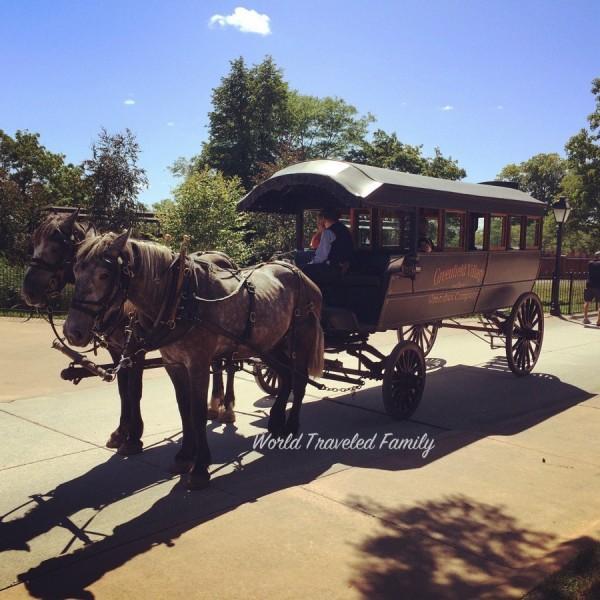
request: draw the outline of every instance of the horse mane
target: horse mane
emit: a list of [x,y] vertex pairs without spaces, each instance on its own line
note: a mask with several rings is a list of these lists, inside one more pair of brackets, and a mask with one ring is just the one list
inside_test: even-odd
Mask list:
[[[33,234],[33,242],[36,246],[44,240],[48,238],[58,230],[64,222],[70,215],[65,215],[53,212],[47,215],[40,225],[35,230]],[[78,230],[83,239],[90,227],[94,233],[96,230],[93,224],[88,221],[75,221],[74,227]]]
[[[122,254],[124,258],[133,269],[136,274],[136,284],[141,287],[140,294],[149,300],[162,299],[164,287],[169,281],[162,281],[174,257],[170,249],[160,244],[143,240],[132,239],[128,241],[123,250]],[[86,238],[80,245],[77,252],[77,261],[83,262],[102,258],[118,235],[112,232],[97,236]],[[159,281],[165,285],[158,285]]]

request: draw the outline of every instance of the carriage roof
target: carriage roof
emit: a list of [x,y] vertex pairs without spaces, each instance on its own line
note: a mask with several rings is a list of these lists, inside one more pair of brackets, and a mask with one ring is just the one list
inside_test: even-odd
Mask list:
[[381,168],[333,160],[313,160],[292,165],[279,171],[250,191],[238,204],[238,210],[294,214],[301,210],[334,206],[340,208],[380,208],[421,207],[536,215],[544,215],[545,204],[518,190],[499,185],[466,183],[412,174]]

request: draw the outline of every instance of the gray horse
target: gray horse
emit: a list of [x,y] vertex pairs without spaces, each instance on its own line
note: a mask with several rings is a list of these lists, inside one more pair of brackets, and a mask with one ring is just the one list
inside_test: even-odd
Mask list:
[[[217,358],[235,355],[241,359],[267,354],[282,381],[270,414],[268,430],[278,436],[298,433],[301,406],[309,375],[320,375],[323,368],[323,333],[320,322],[322,297],[318,287],[296,268],[286,263],[273,262],[242,270],[236,273],[189,260],[189,277],[186,295],[185,315],[163,339],[160,350],[174,384],[182,422],[183,440],[172,469],[176,473],[188,473],[187,484],[190,489],[205,487],[209,481],[208,467],[211,461],[206,433],[208,384],[211,364]],[[172,294],[174,275],[171,270],[172,254],[166,247],[147,242],[130,240],[127,232],[120,235],[111,234],[85,239],[78,251],[74,271],[76,283],[73,303],[64,326],[64,334],[73,345],[82,346],[90,341],[97,316],[89,307],[97,307],[106,317],[128,300],[136,309],[144,339],[152,336],[165,299]],[[293,404],[286,421],[286,403],[293,390]]]
[[[32,307],[45,308],[51,298],[59,294],[67,283],[74,283],[73,266],[78,245],[97,234],[91,223],[78,219],[78,210],[69,215],[51,214],[37,227],[32,237],[33,245],[33,256],[24,277],[22,288],[22,297]],[[118,426],[111,434],[105,446],[116,449],[120,455],[131,455],[142,451],[143,422],[140,407],[142,388],[143,364],[146,353],[138,352],[130,368],[120,370],[117,375],[118,388],[121,401],[121,412]],[[233,384],[235,375],[229,371],[226,392],[223,384],[222,363],[213,365],[213,387],[208,413],[210,418],[218,418],[223,422],[235,422],[235,415],[233,408],[235,401]],[[124,328],[127,323],[126,315],[130,308],[126,306],[111,325],[106,338],[109,353],[115,362],[121,357],[124,341]],[[197,252],[193,255],[222,268],[236,268],[235,264],[223,252]]]

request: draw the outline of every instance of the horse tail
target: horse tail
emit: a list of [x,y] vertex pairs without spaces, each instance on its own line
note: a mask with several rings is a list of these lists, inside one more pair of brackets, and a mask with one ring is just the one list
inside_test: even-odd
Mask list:
[[308,368],[309,375],[319,377],[322,375],[324,368],[324,333],[320,321],[319,315],[312,311],[310,311],[309,318],[313,320],[314,333],[313,348],[309,355]]

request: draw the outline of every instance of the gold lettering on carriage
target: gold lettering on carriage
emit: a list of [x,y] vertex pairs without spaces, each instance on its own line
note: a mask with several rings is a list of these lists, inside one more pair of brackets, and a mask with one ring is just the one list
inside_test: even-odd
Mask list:
[[435,294],[428,295],[428,304],[442,304],[460,302],[473,302],[477,297],[478,291],[469,289],[470,290],[461,290],[451,291]]
[[456,264],[450,267],[442,268],[439,267],[435,269],[433,277],[433,284],[436,285],[448,284],[461,279],[464,279],[479,283],[482,281],[485,273],[484,269],[475,263],[464,263],[462,264]]

